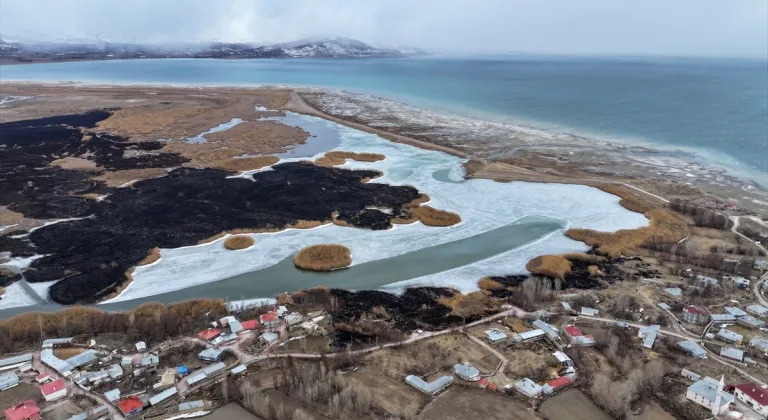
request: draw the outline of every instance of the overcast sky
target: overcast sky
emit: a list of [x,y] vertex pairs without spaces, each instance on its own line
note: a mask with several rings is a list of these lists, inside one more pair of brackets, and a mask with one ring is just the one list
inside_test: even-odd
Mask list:
[[316,36],[346,36],[385,46],[418,46],[432,51],[465,53],[514,51],[535,53],[730,56],[768,57],[768,0],[299,0],[0,0],[0,33],[8,39],[35,40],[91,39],[161,43],[209,41],[281,42]]

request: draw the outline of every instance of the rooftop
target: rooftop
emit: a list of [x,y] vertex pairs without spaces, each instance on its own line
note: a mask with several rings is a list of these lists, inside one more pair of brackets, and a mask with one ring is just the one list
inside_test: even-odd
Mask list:
[[557,329],[551,325],[541,320],[537,319],[537,320],[533,321],[533,325],[546,333],[550,337],[554,339],[560,339]]
[[138,396],[132,396],[117,402],[117,405],[124,415],[138,409],[143,409],[143,404],[141,400]]
[[699,308],[695,306],[689,306],[684,309],[684,312],[701,315],[708,316],[709,312],[703,309]]
[[565,326],[565,330],[568,335],[572,337],[578,336],[582,336],[583,334],[579,328],[575,326],[571,325],[567,326]]
[[414,375],[408,375],[405,379],[406,382],[415,387],[421,390],[426,393],[433,394],[439,391],[449,385],[453,382],[453,376],[443,376],[438,378],[431,382],[426,382],[422,379]]
[[464,379],[473,379],[479,376],[479,371],[467,362],[454,365],[454,368],[457,374]]
[[10,366],[23,363],[28,362],[32,360],[33,356],[32,354],[25,354],[18,356],[12,357],[0,360],[0,368],[7,366]]
[[67,364],[73,368],[76,368],[85,365],[97,359],[97,353],[93,350],[89,349],[79,354],[64,360]]
[[67,344],[71,344],[73,341],[73,337],[69,337],[67,338],[63,338],[47,339],[43,341],[42,346],[44,348],[50,348],[54,346],[55,345]]
[[176,387],[171,387],[153,396],[149,399],[150,405],[154,406],[158,404],[175,395],[176,395],[177,391]]
[[765,307],[761,305],[755,304],[747,307],[746,309],[751,312],[756,314],[759,316],[763,316],[768,315],[768,308]]
[[737,307],[724,307],[724,311],[729,314],[739,317],[746,316],[747,314],[745,311]]
[[490,341],[494,341],[503,340],[507,338],[507,335],[500,330],[496,328],[492,328],[490,329],[484,331],[484,332],[487,337]]
[[682,290],[679,288],[664,288],[665,292],[671,296],[676,297],[681,297],[682,295]]
[[[715,401],[717,397],[719,382],[712,378],[706,377],[698,381],[689,387],[688,390],[710,401]],[[726,392],[721,392],[721,401],[723,405],[731,403],[734,399],[733,395]]]
[[212,328],[205,330],[197,334],[198,338],[205,340],[210,340],[220,335],[221,331],[220,329],[215,329]]
[[722,347],[720,353],[720,357],[726,357],[731,359],[740,361],[743,360],[744,354],[742,350],[731,347]]
[[51,394],[62,390],[66,388],[63,379],[58,379],[58,380],[45,384],[41,385],[40,389],[41,389],[42,394],[46,396]]
[[760,387],[753,383],[746,383],[744,384],[736,385],[735,388],[739,390],[754,400],[759,404],[763,406],[768,406],[768,391]]
[[706,351],[698,344],[692,341],[682,341],[677,344],[685,350],[690,354],[695,357],[701,357],[706,356]]
[[253,330],[258,329],[260,325],[258,320],[253,319],[255,320],[249,320],[241,322],[243,329],[248,330]]
[[522,389],[526,393],[529,395],[535,395],[541,393],[543,389],[542,387],[530,379],[528,378],[524,378],[521,380],[514,384],[518,389]]
[[217,359],[219,358],[224,351],[224,350],[217,347],[212,347],[204,350],[199,353],[199,358],[212,360]]
[[551,386],[553,390],[554,389],[557,389],[570,383],[572,381],[566,376],[561,376],[561,377],[547,381],[547,384]]
[[7,420],[23,420],[39,416],[40,410],[35,401],[31,400],[28,400],[23,402],[9,408],[4,411]]
[[765,326],[765,322],[750,315],[746,315],[744,316],[739,318],[738,321],[739,322],[755,327],[761,327]]
[[739,342],[743,340],[743,336],[727,329],[722,329],[718,332],[718,336],[730,341]]
[[756,347],[760,349],[765,352],[768,352],[768,340],[758,337],[754,337],[750,340],[749,344],[754,347]]

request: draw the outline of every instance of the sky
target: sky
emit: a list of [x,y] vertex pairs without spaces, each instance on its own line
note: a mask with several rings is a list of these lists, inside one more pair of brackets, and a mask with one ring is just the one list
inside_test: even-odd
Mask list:
[[382,46],[413,46],[440,53],[458,53],[519,52],[548,54],[593,55],[598,54],[700,56],[734,56],[768,58],[768,0],[390,0],[0,0],[0,33],[5,39],[27,41],[94,40],[164,44],[213,41],[270,43],[291,41],[310,37],[343,36]]

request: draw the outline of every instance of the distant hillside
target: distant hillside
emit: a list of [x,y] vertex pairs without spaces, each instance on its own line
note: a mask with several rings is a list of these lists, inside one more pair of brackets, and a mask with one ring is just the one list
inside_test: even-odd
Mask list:
[[287,43],[268,45],[260,45],[248,43],[229,43],[189,44],[181,46],[164,46],[101,42],[73,42],[21,43],[0,41],[0,62],[30,62],[144,58],[225,58],[229,59],[248,58],[380,58],[405,57],[426,54],[423,50],[415,48],[399,49],[375,47],[360,41],[347,38],[336,37],[320,39],[308,39]]

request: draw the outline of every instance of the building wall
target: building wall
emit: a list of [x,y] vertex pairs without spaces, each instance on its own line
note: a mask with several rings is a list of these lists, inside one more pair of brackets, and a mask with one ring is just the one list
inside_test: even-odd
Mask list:
[[768,416],[768,406],[762,406],[758,404],[750,397],[737,388],[735,394],[736,398],[745,403],[754,409],[755,411],[764,416]]
[[61,390],[50,394],[46,396],[45,397],[46,401],[52,401],[65,397],[67,394],[67,389],[65,388]]

